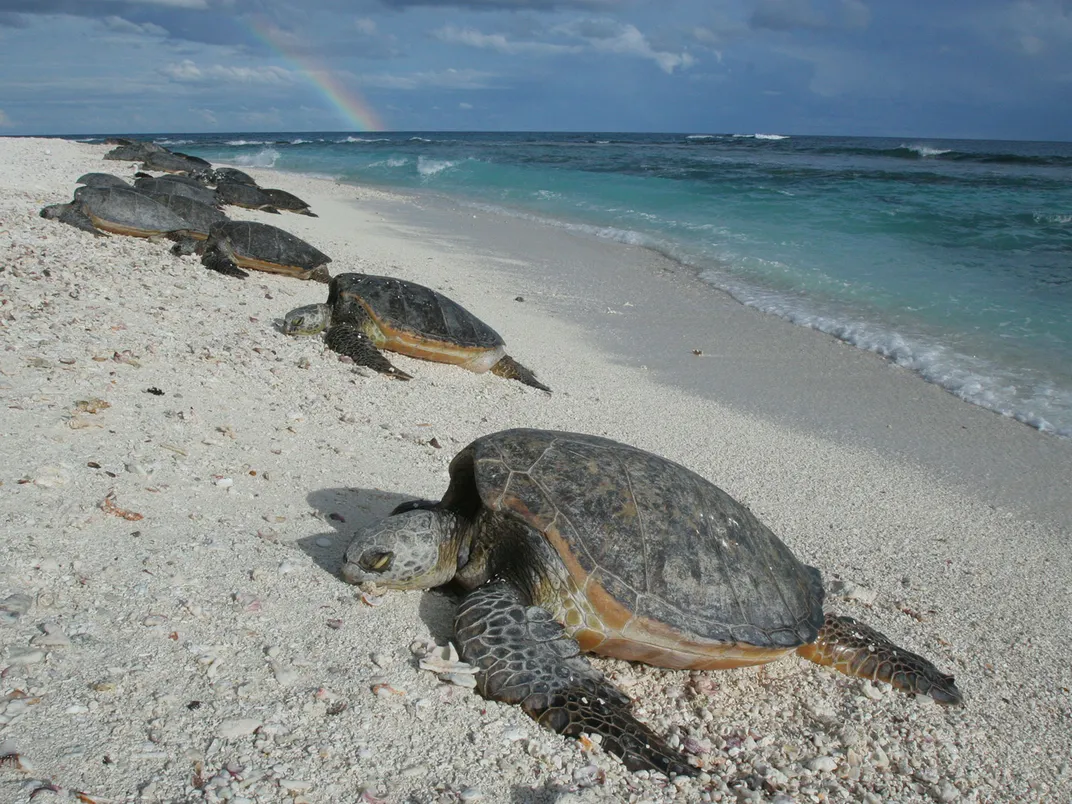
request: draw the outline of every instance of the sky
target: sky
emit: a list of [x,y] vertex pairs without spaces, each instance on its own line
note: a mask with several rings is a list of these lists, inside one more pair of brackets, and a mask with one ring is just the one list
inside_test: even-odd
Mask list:
[[0,135],[302,131],[626,131],[916,136],[1072,141],[1072,0],[0,0]]

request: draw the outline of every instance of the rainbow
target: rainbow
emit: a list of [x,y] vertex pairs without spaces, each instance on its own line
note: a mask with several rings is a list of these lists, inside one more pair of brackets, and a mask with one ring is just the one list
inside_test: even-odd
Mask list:
[[251,31],[257,39],[267,45],[286,62],[308,78],[311,82],[354,129],[362,131],[385,131],[387,126],[357,90],[347,87],[323,64],[308,56],[297,52],[280,29],[256,17],[249,17],[246,21]]

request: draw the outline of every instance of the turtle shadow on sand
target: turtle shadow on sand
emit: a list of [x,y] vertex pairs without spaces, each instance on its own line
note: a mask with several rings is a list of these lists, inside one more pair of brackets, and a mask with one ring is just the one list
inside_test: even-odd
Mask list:
[[[308,503],[333,530],[314,534],[295,541],[295,545],[327,573],[340,580],[344,555],[355,531],[380,521],[391,513],[399,504],[416,499],[416,495],[408,495],[380,490],[348,487],[337,487],[311,491],[306,498]],[[427,592],[420,598],[419,615],[438,644],[444,644],[454,638],[453,618],[461,595],[448,586]]]

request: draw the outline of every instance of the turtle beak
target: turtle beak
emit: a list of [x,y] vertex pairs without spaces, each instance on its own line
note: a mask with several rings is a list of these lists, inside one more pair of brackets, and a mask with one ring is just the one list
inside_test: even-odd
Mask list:
[[393,564],[395,556],[393,551],[378,549],[366,550],[357,560],[347,560],[342,567],[343,578],[349,583],[356,584],[377,580],[378,576],[389,570]]

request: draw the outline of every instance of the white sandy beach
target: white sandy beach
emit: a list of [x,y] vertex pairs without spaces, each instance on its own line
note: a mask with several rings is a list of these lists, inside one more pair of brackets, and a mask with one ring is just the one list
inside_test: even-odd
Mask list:
[[[965,403],[872,355],[691,288],[666,261],[641,250],[464,208],[283,173],[250,170],[262,185],[281,187],[308,200],[319,219],[227,209],[229,215],[280,225],[334,257],[330,269],[395,275],[445,292],[501,332],[511,354],[554,390],[552,396],[497,377],[391,355],[414,380],[399,382],[339,361],[319,340],[284,337],[278,323],[290,308],[326,299],[326,286],[263,273],[238,281],[169,254],[170,243],[91,235],[37,215],[42,205],[70,200],[75,178],[91,170],[133,176],[135,164],[100,160],[107,147],[45,139],[0,139],[0,755],[0,802],[65,800],[82,791],[93,801],[199,802],[978,801],[1072,801],[1072,560],[1071,444]],[[543,730],[521,712],[417,669],[414,643],[449,642],[454,601],[445,593],[392,593],[370,607],[336,574],[351,533],[406,499],[441,496],[452,456],[477,436],[517,425],[574,430],[623,440],[685,464],[744,502],[827,580],[828,607],[866,622],[955,675],[966,705],[948,709],[791,658],[761,668],[705,673],[672,672],[598,658],[593,662],[635,699],[638,715],[689,749],[705,772],[693,780],[627,773],[612,755]]]

